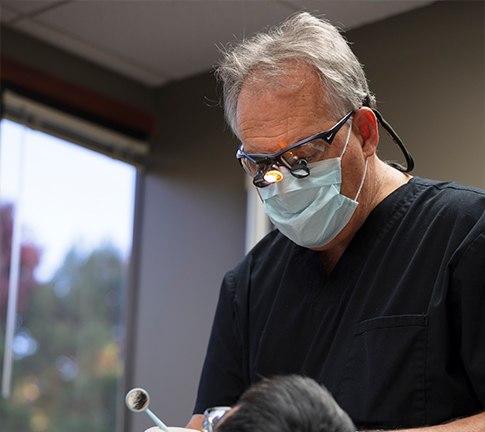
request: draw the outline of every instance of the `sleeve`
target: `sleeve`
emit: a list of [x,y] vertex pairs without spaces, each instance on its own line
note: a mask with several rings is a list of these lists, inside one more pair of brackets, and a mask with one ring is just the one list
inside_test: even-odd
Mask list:
[[485,287],[485,233],[482,229],[467,246],[459,260],[452,276],[454,293],[458,310],[459,321],[460,352],[463,363],[473,389],[477,398],[485,409]]
[[242,338],[238,318],[236,297],[237,275],[236,270],[227,273],[223,281],[213,323],[207,351],[199,385],[196,403],[193,414],[201,414],[207,407],[220,406],[229,406],[234,405],[244,390],[242,343]]

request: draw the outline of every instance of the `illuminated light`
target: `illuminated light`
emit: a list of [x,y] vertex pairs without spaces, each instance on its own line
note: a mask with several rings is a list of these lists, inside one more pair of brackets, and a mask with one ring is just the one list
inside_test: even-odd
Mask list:
[[48,430],[49,424],[49,419],[47,415],[42,411],[38,408],[31,417],[30,420],[30,427],[32,432],[43,432],[47,430]]
[[35,401],[40,397],[41,393],[38,383],[37,377],[33,375],[25,377],[15,388],[12,395],[12,399],[16,405],[24,405],[29,404]]
[[268,182],[269,183],[275,183],[280,181],[283,179],[283,175],[279,170],[275,169],[270,169],[272,170],[267,171],[264,176],[264,180]]
[[36,383],[30,382],[31,383],[26,383],[23,387],[23,394],[26,401],[32,402],[38,399],[40,395],[40,391],[39,387]]
[[120,355],[118,346],[115,342],[110,342],[104,346],[102,350],[99,352],[95,367],[98,373],[109,375],[115,375],[122,372],[121,368],[120,359]]

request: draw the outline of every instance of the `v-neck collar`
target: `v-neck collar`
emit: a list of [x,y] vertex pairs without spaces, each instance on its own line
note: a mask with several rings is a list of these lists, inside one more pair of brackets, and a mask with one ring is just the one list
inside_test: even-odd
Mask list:
[[402,217],[416,197],[419,190],[415,186],[415,176],[410,181],[404,184],[392,192],[373,209],[363,224],[356,233],[331,272],[326,272],[320,261],[319,252],[307,249],[301,247],[304,256],[311,262],[317,260],[320,265],[312,268],[320,268],[321,278],[330,281],[336,279],[340,279],[348,272],[359,266],[361,261],[365,258],[365,254],[378,245],[382,238]]

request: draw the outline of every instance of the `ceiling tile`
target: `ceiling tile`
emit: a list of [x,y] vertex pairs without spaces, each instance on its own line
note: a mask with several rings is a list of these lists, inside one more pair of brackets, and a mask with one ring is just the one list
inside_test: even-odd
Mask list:
[[324,0],[287,0],[287,4],[292,6],[295,10],[306,10],[312,13],[325,16],[342,29],[348,29],[374,22],[419,7],[421,7],[434,2],[434,0],[394,0],[390,1],[376,0]]
[[[280,21],[293,11],[284,4],[271,1],[139,1],[119,2],[105,1],[97,2],[83,1],[70,3],[44,13],[35,19],[38,23],[64,33],[67,39],[81,41],[128,63],[168,76],[179,78],[207,70],[215,62],[219,55],[216,45],[234,38],[250,34],[266,25]],[[70,49],[79,50],[79,43]],[[56,43],[55,38],[49,38],[50,43]],[[38,31],[37,36],[42,37]]]
[[59,1],[29,0],[2,0],[2,6],[6,7],[10,10],[17,13],[22,14],[32,14],[44,9],[60,4],[67,3],[64,1]]
[[97,63],[149,85],[158,85],[174,79],[181,79],[210,69],[220,56],[217,47],[248,36],[261,29],[280,22],[297,10],[305,10],[326,15],[331,21],[347,29],[374,21],[410,9],[428,4],[433,1],[399,0],[388,1],[378,0],[190,0],[127,1],[105,0],[35,1],[3,0],[3,4],[24,13],[36,11],[41,4],[43,9],[30,19],[14,21],[13,27],[72,53]]
[[123,60],[116,56],[101,50],[96,47],[70,37],[30,20],[23,20],[12,27],[21,31],[67,51],[72,54],[79,56],[145,84],[151,86],[155,86],[160,85],[168,81],[168,78],[161,73],[154,72],[146,69],[140,65],[131,63]]
[[7,9],[2,5],[0,9],[0,16],[1,22],[6,24],[10,22],[18,17],[18,14],[15,13]]

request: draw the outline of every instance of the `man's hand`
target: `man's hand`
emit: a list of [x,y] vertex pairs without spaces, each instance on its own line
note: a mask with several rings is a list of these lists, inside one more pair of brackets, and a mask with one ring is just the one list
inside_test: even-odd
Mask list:
[[196,430],[201,432],[203,423],[204,417],[204,415],[200,414],[197,414],[193,415],[189,422],[186,426],[187,428],[191,428]]
[[[485,432],[485,412],[472,416],[453,421],[445,424],[440,425],[421,428],[405,429],[396,430],[395,432]],[[378,432],[376,431],[360,431],[363,432]]]

